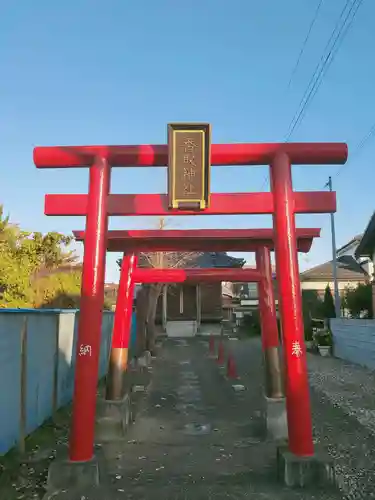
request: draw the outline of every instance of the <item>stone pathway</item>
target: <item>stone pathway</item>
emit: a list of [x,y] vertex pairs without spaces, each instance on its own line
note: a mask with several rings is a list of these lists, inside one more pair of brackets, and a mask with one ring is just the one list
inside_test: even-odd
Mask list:
[[71,493],[60,493],[55,499],[77,500],[122,499],[198,500],[221,499],[326,500],[343,498],[335,492],[307,492],[287,489],[276,480],[275,444],[263,440],[260,416],[263,410],[263,399],[260,381],[262,376],[260,352],[256,353],[257,361],[253,363],[253,354],[247,364],[246,391],[235,392],[230,384],[222,375],[215,361],[208,358],[207,341],[187,340],[167,340],[153,364],[152,382],[137,417],[137,422],[130,428],[127,441],[102,446],[103,459],[106,467],[106,476],[100,489]]

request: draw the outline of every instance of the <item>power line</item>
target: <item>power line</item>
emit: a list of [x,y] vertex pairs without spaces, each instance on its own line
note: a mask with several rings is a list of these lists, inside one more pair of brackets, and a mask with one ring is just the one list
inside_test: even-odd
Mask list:
[[[358,11],[364,0],[347,0],[341,12],[338,20],[324,49],[323,53],[308,84],[304,94],[300,102],[296,112],[289,126],[289,130],[285,139],[285,143],[289,140],[291,136],[304,117],[308,108],[322,84],[324,77],[331,65],[352,25]],[[261,192],[266,185],[268,178],[268,174],[262,183]],[[311,25],[315,23],[314,18],[308,31],[311,32]],[[317,15],[316,10],[313,18]],[[302,54],[305,48],[302,47]],[[375,132],[375,123],[374,125],[374,134]],[[320,10],[320,3],[318,7]]]
[[313,18],[310,23],[308,31],[305,38],[298,56],[297,59],[296,63],[292,71],[289,82],[288,83],[287,89],[288,91],[290,87],[293,79],[297,71],[309,39],[313,28],[318,17],[319,12],[321,7],[323,3],[323,0],[320,0],[315,11]]
[[266,175],[263,181],[261,186],[260,191],[263,191],[264,187],[265,188],[268,181],[268,175],[270,174],[266,174]]
[[[288,83],[287,90],[289,90],[290,86],[295,75],[297,71],[303,55],[309,39],[313,28],[318,17],[319,12],[323,3],[323,0],[319,0],[318,4],[313,17],[311,21],[305,38],[301,48],[295,65],[293,69]],[[262,191],[266,186],[268,179],[268,174],[266,174],[261,186],[260,191]]]
[[[315,90],[320,79],[322,80],[323,73],[332,53],[332,49],[339,38],[341,31],[345,24],[351,11],[346,12],[349,6],[351,0],[347,0],[340,14],[339,18],[323,51],[322,55],[308,84],[294,116],[289,126],[289,130],[286,139],[287,142],[300,121],[302,121],[303,115],[308,105],[312,100],[316,93]],[[357,0],[354,1],[349,9],[352,9]],[[345,13],[346,13],[346,17],[344,19]]]
[[347,1],[341,12],[339,19],[327,43],[320,60],[311,78],[304,94],[301,100],[297,110],[290,124],[286,139],[288,141],[296,128],[300,124],[304,117],[308,107],[311,103],[322,83],[324,77],[331,65],[352,25],[358,11],[364,0],[354,0],[350,6],[350,0]]
[[371,139],[375,136],[375,122],[374,122],[368,131],[362,138],[357,145],[353,152],[350,156],[350,159],[345,165],[338,169],[335,175],[336,178],[340,176],[341,175],[343,171],[345,171],[349,168],[352,163],[353,159],[355,159],[362,151],[366,146]]
[[369,141],[375,134],[375,123],[373,123],[367,134],[365,134],[359,143],[354,151],[352,156],[354,156],[358,155]]

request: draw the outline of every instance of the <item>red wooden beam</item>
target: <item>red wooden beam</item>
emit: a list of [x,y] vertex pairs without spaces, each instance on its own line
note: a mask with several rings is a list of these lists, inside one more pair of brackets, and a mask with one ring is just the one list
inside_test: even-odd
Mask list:
[[[107,250],[114,252],[140,252],[149,251],[153,252],[162,251],[226,251],[239,252],[254,251],[261,247],[265,247],[270,250],[274,250],[274,234],[273,229],[203,229],[199,230],[112,230],[107,233]],[[296,230],[298,252],[309,252],[313,239],[320,236],[320,228],[302,228]],[[85,231],[72,231],[77,241],[83,241],[85,237]]]
[[[110,194],[108,201],[108,216],[160,216],[183,215],[196,215],[197,212],[186,210],[182,211],[168,209],[168,199],[166,194]],[[261,192],[259,193],[215,193],[211,195],[210,207],[205,210],[199,211],[199,215],[229,215],[252,214],[273,214],[273,194],[269,192]],[[45,214],[52,216],[85,216],[87,212],[87,206],[88,198],[86,194],[46,194],[45,199]],[[332,192],[297,192],[293,193],[295,213],[331,213],[336,211],[336,194]]]
[[[345,143],[272,143],[244,144],[213,144],[211,150],[211,164],[216,166],[225,165],[265,165],[271,162],[276,153],[283,152],[288,155],[292,164],[343,164],[347,161],[348,149]],[[89,167],[97,156],[106,158],[112,166],[137,166],[141,167],[156,166],[166,166],[168,162],[168,145],[126,145],[124,146],[69,146],[35,147],[33,153],[35,165],[39,168],[60,168]]]
[[257,269],[225,268],[208,268],[164,269],[147,269],[139,268],[134,273],[134,283],[174,283],[189,282],[193,283],[206,282],[220,282],[224,281],[235,282],[259,282],[261,275]]

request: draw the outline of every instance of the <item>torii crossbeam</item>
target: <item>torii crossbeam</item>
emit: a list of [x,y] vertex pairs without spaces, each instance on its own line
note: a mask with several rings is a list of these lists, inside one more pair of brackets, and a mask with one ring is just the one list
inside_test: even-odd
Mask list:
[[[196,215],[197,211],[187,210],[168,209],[168,195],[160,194],[110,194],[107,199],[106,208],[108,216],[181,216]],[[235,215],[250,214],[265,215],[274,213],[274,203],[272,193],[266,192],[258,193],[212,193],[210,207],[199,212],[200,215]],[[49,216],[84,216],[88,213],[89,196],[85,194],[46,194],[45,199],[45,214]],[[332,192],[295,192],[291,194],[294,209],[294,213],[331,213],[336,211],[336,194]]]
[[[210,251],[251,252],[264,246],[274,251],[274,229],[261,229],[212,229],[190,230],[109,230],[107,237],[107,250],[111,252],[144,252],[187,251],[199,252]],[[309,252],[314,238],[320,236],[320,228],[303,228],[296,229],[297,245],[297,251],[305,253]],[[85,231],[74,230],[73,233],[77,241],[84,241]]]
[[256,269],[210,268],[188,268],[184,269],[137,269],[133,278],[136,283],[185,283],[183,282],[191,283],[212,282],[214,283],[226,281],[235,282],[259,282],[261,278],[260,272]]

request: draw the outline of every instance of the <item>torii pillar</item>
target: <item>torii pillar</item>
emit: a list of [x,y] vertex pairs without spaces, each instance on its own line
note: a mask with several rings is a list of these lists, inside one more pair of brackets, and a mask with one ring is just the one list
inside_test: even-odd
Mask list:
[[86,230],[87,236],[84,243],[84,254],[82,276],[80,314],[78,328],[77,360],[75,370],[73,406],[70,436],[69,459],[73,462],[79,462],[93,459],[94,455],[93,445],[95,430],[95,426],[96,392],[88,389],[97,384],[100,348],[103,304],[104,300],[104,282],[107,239],[108,215],[107,211],[111,169],[107,159],[98,156],[90,168],[88,202],[86,221]]
[[279,440],[284,440],[288,439],[288,433],[284,386],[283,373],[279,350],[279,335],[277,321],[272,275],[271,257],[269,248],[264,246],[256,250],[256,264],[261,276],[258,286],[259,305],[265,372],[266,423],[267,433],[272,439]]
[[276,267],[279,291],[278,296],[281,315],[281,325],[283,337],[283,351],[285,363],[285,382],[289,443],[289,451],[299,457],[313,457],[314,451],[311,409],[302,313],[302,301],[299,277],[294,206],[291,167],[290,159],[286,153],[280,152],[273,158],[270,168],[271,187],[274,200],[274,206],[273,221],[275,237],[275,245]]
[[125,396],[124,391],[124,377],[127,372],[128,362],[128,355],[130,340],[132,313],[133,304],[134,286],[133,275],[136,268],[138,259],[136,255],[133,253],[128,255],[124,254],[122,261],[116,307],[112,340],[112,344],[106,388],[106,400],[116,401],[121,399]]
[[279,356],[279,337],[276,312],[272,276],[272,271],[270,254],[270,250],[266,247],[262,247],[256,250],[256,264],[261,276],[258,287],[260,318],[262,334],[262,343],[265,361],[266,376],[265,378],[266,396],[270,398],[280,398],[284,396],[284,392],[281,377],[281,372]]

